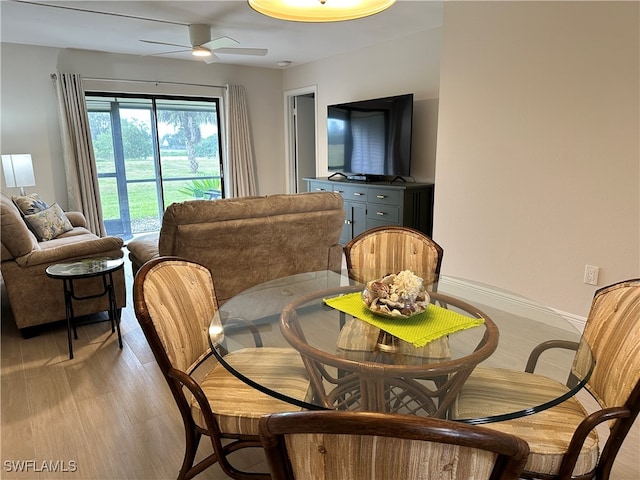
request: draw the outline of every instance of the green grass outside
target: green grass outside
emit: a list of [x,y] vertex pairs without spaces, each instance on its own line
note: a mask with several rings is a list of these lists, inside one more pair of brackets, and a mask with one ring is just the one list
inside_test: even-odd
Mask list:
[[[149,159],[126,159],[126,172],[127,180],[149,180],[141,183],[127,183],[131,221],[152,218],[158,218],[159,212],[153,160]],[[186,155],[182,151],[182,156],[177,156],[175,152],[171,152],[173,156],[169,156],[162,152],[162,168],[165,206],[177,202],[194,199],[193,195],[178,191],[188,186],[192,181],[182,180],[171,181],[171,178],[184,177],[219,176],[219,168],[217,159],[207,158],[199,158],[199,173],[195,175],[191,173]],[[120,218],[118,197],[115,178],[101,178],[99,181],[104,220]],[[96,159],[97,168],[99,173],[114,173],[113,160],[107,159]]]

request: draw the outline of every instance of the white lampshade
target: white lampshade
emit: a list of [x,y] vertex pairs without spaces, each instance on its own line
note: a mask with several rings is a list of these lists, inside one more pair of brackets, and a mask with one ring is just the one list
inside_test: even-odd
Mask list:
[[335,22],[360,18],[378,13],[392,6],[396,0],[248,0],[249,5],[258,12],[271,17],[284,20],[303,22]]
[[2,164],[6,185],[8,187],[20,187],[21,196],[25,194],[24,187],[35,185],[35,180],[32,162],[32,158],[30,154],[10,154],[8,155],[2,155]]

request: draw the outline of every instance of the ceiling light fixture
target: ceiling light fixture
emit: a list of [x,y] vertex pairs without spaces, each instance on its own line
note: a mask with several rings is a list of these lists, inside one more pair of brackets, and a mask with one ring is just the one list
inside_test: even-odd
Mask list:
[[302,22],[333,22],[356,19],[379,13],[393,5],[396,0],[248,0],[250,7],[260,13],[277,19]]
[[193,56],[202,57],[207,57],[212,55],[212,52],[208,49],[204,47],[200,46],[194,46],[192,50],[192,54]]

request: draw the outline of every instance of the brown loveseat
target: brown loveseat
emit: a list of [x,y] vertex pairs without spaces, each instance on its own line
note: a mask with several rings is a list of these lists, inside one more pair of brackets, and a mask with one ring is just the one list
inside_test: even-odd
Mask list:
[[[20,330],[30,327],[65,319],[65,307],[62,281],[46,277],[45,269],[52,264],[90,257],[122,257],[122,239],[115,237],[98,237],[85,228],[86,224],[84,216],[79,212],[65,212],[74,229],[51,240],[40,242],[27,226],[18,209],[9,196],[2,192],[0,201],[1,253],[1,272],[5,284],[16,325]],[[98,298],[73,302],[74,315],[79,316],[108,310],[107,295]],[[73,282],[76,295],[83,296],[98,293],[103,290],[101,278],[93,278]],[[124,271],[120,270],[113,274],[118,308],[122,308],[126,302]]]
[[134,275],[143,263],[157,256],[177,256],[203,264],[212,272],[218,300],[221,305],[239,292],[262,282],[298,273],[322,270],[340,271],[342,259],[342,246],[338,243],[345,216],[342,197],[338,193],[328,192],[297,193],[215,200],[195,200],[172,204],[166,209],[159,234],[149,234],[130,241],[127,245]]

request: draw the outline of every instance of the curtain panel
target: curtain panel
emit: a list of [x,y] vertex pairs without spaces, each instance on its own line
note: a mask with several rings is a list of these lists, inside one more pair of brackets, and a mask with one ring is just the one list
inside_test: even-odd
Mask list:
[[69,208],[83,213],[87,220],[88,230],[102,237],[106,235],[100,198],[97,170],[93,149],[82,79],[79,74],[63,73],[51,75],[55,82],[58,104],[60,128],[66,177]]
[[228,167],[227,184],[229,197],[237,197],[257,195],[255,176],[255,163],[251,140],[251,136],[245,91],[244,87],[236,85],[226,85],[227,95],[227,124],[228,146]]

